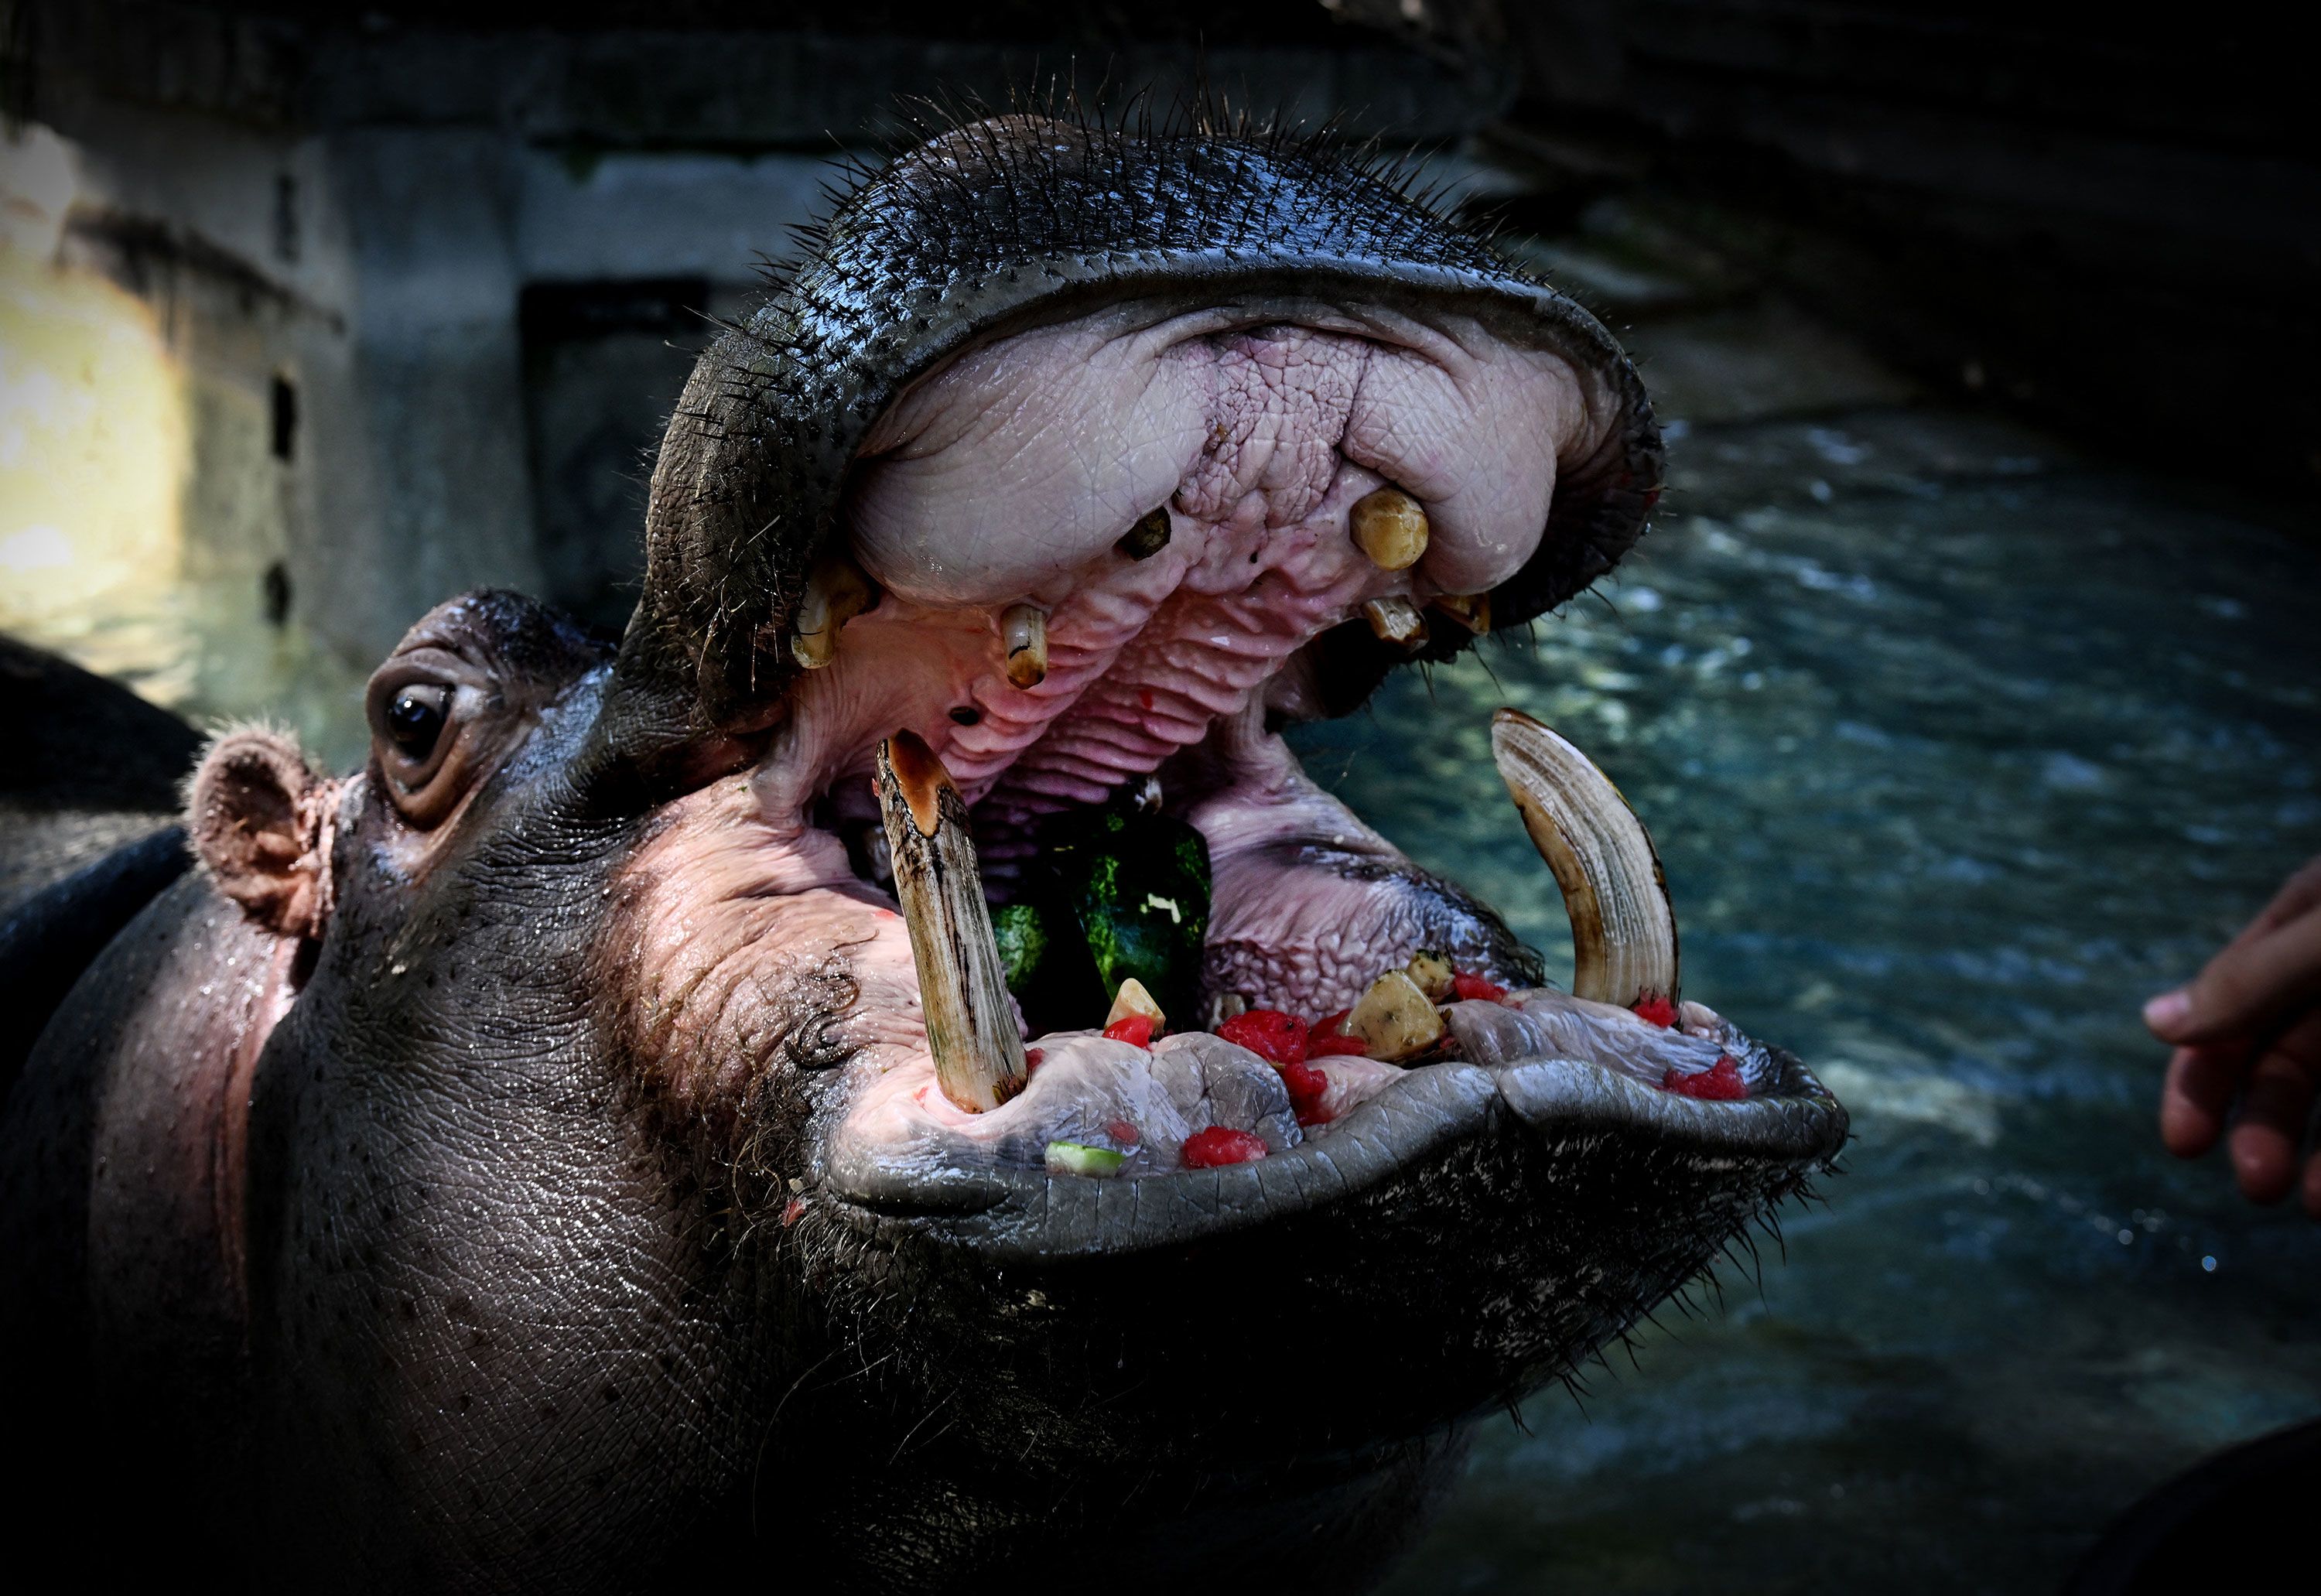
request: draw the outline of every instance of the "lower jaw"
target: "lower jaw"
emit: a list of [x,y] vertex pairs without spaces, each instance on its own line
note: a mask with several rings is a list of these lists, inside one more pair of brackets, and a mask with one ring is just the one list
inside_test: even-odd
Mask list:
[[[1648,1057],[1681,1056],[1688,1048],[1736,1058],[1748,1091],[1738,1100],[1698,1099],[1670,1090],[1636,1054],[1606,1054],[1599,1034],[1642,1022],[1602,1022],[1560,992],[1514,994],[1510,1008],[1478,1000],[1452,1006],[1452,1048],[1468,1055],[1405,1069],[1375,1068],[1366,1087],[1324,1122],[1300,1127],[1260,1158],[1203,1170],[1166,1159],[1131,1164],[1112,1180],[1058,1174],[1042,1167],[1031,1147],[1047,1134],[1036,1125],[1010,1147],[939,1137],[906,1149],[858,1115],[836,1126],[818,1162],[824,1192],[867,1214],[928,1225],[931,1234],[997,1261],[1023,1263],[1145,1252],[1273,1224],[1292,1214],[1331,1208],[1482,1146],[1519,1161],[1561,1161],[1573,1146],[1603,1137],[1632,1143],[1640,1159],[1705,1159],[1740,1171],[1807,1172],[1834,1158],[1846,1138],[1846,1113],[1801,1062],[1724,1025],[1714,1039],[1666,1035]],[[1452,1243],[1476,1218],[1432,1196],[1424,1223]],[[1570,1212],[1588,1199],[1573,1175],[1550,1207]],[[906,1064],[894,1072],[905,1089],[924,1090],[933,1071]],[[1002,1121],[1041,1105],[1034,1099],[996,1111]],[[1166,1198],[1156,1201],[1145,1189],[1158,1181]]]
[[1420,1435],[1563,1376],[1728,1251],[1843,1145],[1844,1116],[1796,1059],[1770,1053],[1765,1094],[1739,1106],[1671,1099],[1591,1065],[1446,1063],[1415,1071],[1306,1153],[1153,1182],[1112,1183],[999,1173],[969,1203],[937,1212],[849,1197],[835,1178],[815,1195],[810,1223],[835,1227],[883,1260],[858,1327],[875,1352],[894,1351],[910,1384],[958,1391],[960,1443],[1018,1458],[1037,1441],[1036,1468],[1149,1469],[1178,1459],[1222,1464]]
[[[1256,1016],[1153,1044],[1156,1016],[1134,1014],[1135,982],[1124,985],[1102,1038],[1089,1027],[1018,1042],[962,801],[925,745],[880,757],[879,793],[920,980],[931,1053],[885,1070],[861,1091],[822,1160],[834,1196],[893,1213],[1037,1212],[1033,1250],[1137,1249],[1180,1240],[1183,1223],[1211,1234],[1384,1178],[1445,1137],[1477,1134],[1493,1116],[1534,1127],[1588,1115],[1650,1126],[1658,1134],[1810,1159],[1835,1108],[1816,1086],[1784,1085],[1769,1053],[1695,1004],[1676,1011],[1673,930],[1649,840],[1599,772],[1535,722],[1503,713],[1493,743],[1513,793],[1571,901],[1582,977],[1644,984],[1657,1025],[1613,1005],[1537,990],[1502,1007],[1461,988],[1462,1002],[1420,984],[1451,978],[1439,955],[1383,972],[1330,1037],[1355,1053],[1304,1062],[1305,1040],[1286,1054],[1241,1029]],[[1301,889],[1352,885],[1354,907],[1375,907],[1419,874],[1343,809],[1334,809],[1342,853],[1355,831],[1376,846],[1354,869],[1299,859],[1246,893],[1294,924]],[[1322,942],[1371,941],[1397,960],[1435,942],[1379,931],[1359,912],[1275,944],[1259,963],[1315,965]],[[1268,851],[1292,855],[1279,827],[1234,824],[1214,806],[1199,813],[1234,865]],[[1208,993],[1209,1018],[1242,1001],[1292,1003],[1303,990],[1260,972],[1254,984]],[[1485,928],[1514,945],[1487,910],[1467,902],[1451,936]],[[1603,927],[1612,910],[1644,926],[1624,949]],[[1141,1204],[1134,1189],[1157,1175],[1171,1181],[1168,1204]],[[1219,901],[1224,924],[1263,917],[1230,895]],[[1282,802],[1275,781],[1276,808],[1324,800],[1309,787]],[[1800,1091],[1809,1123],[1788,1123]],[[1012,1245],[1005,1225],[984,1239]]]

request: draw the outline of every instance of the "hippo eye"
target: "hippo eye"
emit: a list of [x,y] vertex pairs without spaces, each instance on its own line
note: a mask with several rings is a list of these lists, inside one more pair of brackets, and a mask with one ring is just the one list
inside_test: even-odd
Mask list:
[[404,754],[414,761],[424,762],[432,752],[446,724],[447,689],[414,684],[397,692],[387,707],[384,715],[386,734]]

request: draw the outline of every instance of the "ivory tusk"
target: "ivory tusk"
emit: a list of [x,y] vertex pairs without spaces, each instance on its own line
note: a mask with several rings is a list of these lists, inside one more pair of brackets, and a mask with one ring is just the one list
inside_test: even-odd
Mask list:
[[1645,827],[1610,780],[1570,743],[1527,715],[1505,707],[1493,716],[1493,756],[1535,847],[1556,878],[1570,920],[1575,954],[1574,995],[1625,1008],[1650,998],[1678,999],[1679,949],[1674,916],[1663,871]]
[[920,987],[924,1024],[939,1085],[951,1102],[971,1113],[997,1108],[1024,1088],[1030,1075],[983,889],[963,799],[937,756],[917,734],[900,730],[878,747],[876,781],[891,854],[896,892],[908,933]]

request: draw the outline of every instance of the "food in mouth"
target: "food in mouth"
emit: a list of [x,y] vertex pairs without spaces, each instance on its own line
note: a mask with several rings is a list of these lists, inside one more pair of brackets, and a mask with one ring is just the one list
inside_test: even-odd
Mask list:
[[[942,1099],[961,1114],[996,1117],[978,1135],[997,1149],[994,1162],[1042,1167],[1051,1176],[1107,1180],[1228,1167],[1325,1136],[1333,1124],[1406,1072],[1460,1059],[1528,1030],[1550,1049],[1616,1065],[1681,1099],[1734,1102],[1750,1095],[1736,1033],[1701,1004],[1679,1004],[1679,954],[1671,898],[1650,834],[1608,779],[1572,744],[1526,714],[1503,708],[1492,724],[1493,755],[1526,832],[1563,892],[1573,937],[1573,991],[1535,985],[1512,990],[1432,946],[1374,974],[1346,1009],[1302,1017],[1231,991],[1212,994],[1206,1026],[1183,1023],[1199,983],[1210,873],[1197,831],[1159,818],[1160,798],[1151,778],[1072,817],[1053,853],[1022,862],[1014,889],[1047,875],[1066,886],[1003,904],[1011,945],[1002,951],[959,786],[923,738],[901,729],[879,747],[876,777],[894,888],[917,971],[930,1066]],[[1072,1092],[1051,1090],[1017,1106],[1034,1072],[1029,1058],[1059,1073],[1100,1076],[1112,1117],[1092,1132]],[[1084,1023],[1042,1033],[1026,1054],[1026,1010],[1061,1001]],[[1189,937],[1140,940],[1121,925],[1159,909],[1179,926],[1195,910]],[[1190,834],[1165,897],[1149,888],[1156,865]],[[1188,1114],[1167,1081],[1197,1072],[1205,1090]],[[1238,1094],[1208,1091],[1211,1071],[1237,1070]],[[1083,1044],[1116,1044],[1093,1066]],[[1180,996],[1164,1007],[1154,986]]]

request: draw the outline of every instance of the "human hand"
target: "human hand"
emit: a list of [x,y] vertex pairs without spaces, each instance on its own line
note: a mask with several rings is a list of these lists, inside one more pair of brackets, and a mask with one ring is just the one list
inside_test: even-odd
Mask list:
[[2239,1186],[2251,1201],[2275,1203],[2298,1185],[2307,1213],[2321,1219],[2321,1148],[2306,1160],[2300,1182],[2298,1163],[2321,1079],[2321,857],[2291,876],[2269,906],[2183,988],[2153,998],[2143,1016],[2155,1036],[2178,1045],[2166,1072],[2160,1106],[2161,1136],[2170,1151],[2182,1157],[2198,1156],[2219,1140],[2236,1093],[2241,1106],[2229,1135],[2229,1153]]

